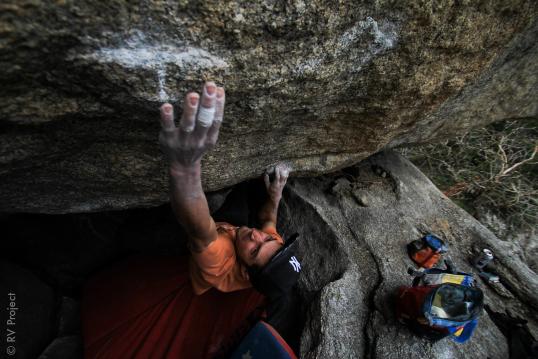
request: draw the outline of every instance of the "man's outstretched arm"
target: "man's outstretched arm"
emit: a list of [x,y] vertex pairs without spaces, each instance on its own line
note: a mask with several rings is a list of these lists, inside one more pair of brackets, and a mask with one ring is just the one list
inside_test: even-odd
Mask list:
[[286,184],[289,173],[289,167],[282,164],[280,164],[274,167],[274,177],[272,181],[270,179],[269,173],[265,172],[264,179],[265,185],[267,190],[268,198],[260,210],[258,217],[262,226],[262,230],[271,227],[276,228],[279,203],[282,197],[282,192]]
[[172,207],[178,220],[187,232],[192,249],[199,252],[216,239],[217,235],[215,223],[210,215],[206,198],[202,188],[201,179],[201,157],[216,144],[221,123],[222,123],[225,98],[224,89],[216,86],[213,82],[206,82],[201,98],[198,94],[193,92],[188,94],[185,99],[183,113],[178,127],[175,126],[173,106],[167,103],[160,107],[162,129],[159,138],[160,145],[169,162],[170,184],[170,196]]

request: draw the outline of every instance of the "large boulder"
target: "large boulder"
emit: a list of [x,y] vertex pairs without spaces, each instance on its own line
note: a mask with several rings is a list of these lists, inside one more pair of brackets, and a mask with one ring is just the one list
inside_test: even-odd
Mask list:
[[279,218],[279,225],[285,237],[296,231],[301,234],[300,248],[303,258],[303,274],[299,283],[305,323],[301,339],[301,358],[509,358],[509,343],[487,313],[482,314],[478,327],[470,341],[464,344],[457,344],[447,338],[435,343],[418,337],[395,319],[395,294],[398,287],[411,285],[412,278],[407,272],[408,267],[414,267],[406,252],[406,244],[428,233],[435,233],[449,244],[448,256],[460,270],[477,274],[469,262],[482,248],[490,248],[496,255],[493,269],[500,274],[501,283],[487,284],[478,278],[479,285],[485,294],[485,301],[491,313],[504,314],[508,309],[512,316],[528,319],[531,332],[538,338],[538,276],[521,259],[516,247],[510,243],[501,241],[471,216],[449,200],[417,169],[407,160],[392,152],[386,152],[374,156],[356,166],[338,174],[311,179],[295,179],[288,184]]
[[535,116],[538,112],[536,22],[538,6],[535,0],[509,1],[399,1],[353,2],[291,1],[287,2],[151,1],[56,1],[6,0],[0,6],[0,82],[0,211],[63,213],[159,205],[168,200],[166,172],[157,145],[157,109],[164,100],[180,103],[184,92],[200,88],[203,79],[211,78],[227,87],[227,105],[220,143],[204,160],[204,187],[211,192],[259,175],[265,167],[282,160],[290,163],[299,174],[310,175],[333,171],[355,163],[386,146],[426,141],[500,119]]

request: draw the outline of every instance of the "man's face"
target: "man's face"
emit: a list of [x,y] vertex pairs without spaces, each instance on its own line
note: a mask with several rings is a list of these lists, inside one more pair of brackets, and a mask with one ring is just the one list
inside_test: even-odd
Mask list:
[[236,254],[248,267],[255,266],[260,268],[267,264],[274,255],[282,246],[275,238],[259,230],[243,226],[238,229],[235,244]]

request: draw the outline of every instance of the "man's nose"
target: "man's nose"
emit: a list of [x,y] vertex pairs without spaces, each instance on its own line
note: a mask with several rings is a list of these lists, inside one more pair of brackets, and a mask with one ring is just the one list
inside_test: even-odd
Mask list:
[[253,230],[251,236],[251,240],[254,242],[258,243],[262,243],[264,238],[262,234],[255,230]]

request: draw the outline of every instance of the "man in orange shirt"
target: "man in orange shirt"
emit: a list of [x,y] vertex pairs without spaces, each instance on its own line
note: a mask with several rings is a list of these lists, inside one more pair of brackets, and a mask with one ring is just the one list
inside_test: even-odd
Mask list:
[[195,294],[201,294],[213,287],[223,292],[229,292],[251,287],[247,268],[263,268],[283,245],[283,239],[276,233],[277,210],[289,173],[288,167],[281,165],[276,166],[272,182],[267,172],[264,177],[268,198],[259,213],[260,229],[244,226],[238,227],[225,223],[216,223],[210,215],[206,198],[202,189],[201,178],[201,159],[205,152],[212,148],[216,143],[223,118],[225,95],[224,88],[216,86],[214,82],[206,82],[201,97],[195,92],[188,93],[185,98],[183,112],[177,128],[174,122],[173,106],[167,103],[161,107],[161,126],[160,141],[161,147],[170,164],[171,203],[178,220],[187,232],[191,252],[190,275]]

